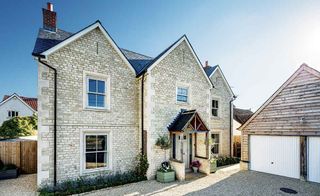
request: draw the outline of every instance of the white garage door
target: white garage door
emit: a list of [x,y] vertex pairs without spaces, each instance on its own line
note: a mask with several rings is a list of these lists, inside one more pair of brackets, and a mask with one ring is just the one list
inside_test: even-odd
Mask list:
[[308,180],[311,181],[320,183],[320,137],[308,137]]
[[260,136],[250,135],[250,169],[252,170],[278,175],[295,178],[300,178],[300,156],[299,137],[287,136]]

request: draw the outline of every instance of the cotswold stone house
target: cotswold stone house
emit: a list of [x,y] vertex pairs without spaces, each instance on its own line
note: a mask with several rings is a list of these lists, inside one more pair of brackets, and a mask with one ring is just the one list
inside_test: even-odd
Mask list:
[[[149,178],[154,177],[156,169],[160,167],[161,162],[171,159],[174,167],[188,169],[192,160],[199,160],[203,163],[200,170],[208,174],[210,154],[223,155],[230,155],[231,150],[232,114],[232,103],[234,96],[219,66],[212,67],[208,65],[202,66],[187,37],[183,36],[154,58],[124,49],[119,48],[99,21],[92,24],[76,33],[70,33],[56,28],[56,14],[49,3],[48,9],[43,9],[43,27],[39,31],[34,50],[33,55],[38,63],[38,96],[39,131],[38,140],[38,185],[45,183],[52,183],[81,176],[132,170],[135,164],[135,157],[141,152],[147,155],[150,166],[148,173]],[[155,145],[157,138],[164,134],[170,136],[172,148],[166,152]]]

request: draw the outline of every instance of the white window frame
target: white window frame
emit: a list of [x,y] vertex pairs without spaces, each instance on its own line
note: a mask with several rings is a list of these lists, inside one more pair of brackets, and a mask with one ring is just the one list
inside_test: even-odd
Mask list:
[[[111,108],[111,102],[110,87],[111,89],[110,81],[110,77],[107,75],[92,72],[84,71],[83,74],[83,109],[86,110],[110,110]],[[105,82],[105,86],[104,107],[99,107],[89,106],[88,100],[89,86],[89,79],[104,81]]]
[[[212,135],[218,135],[219,139],[219,143],[213,143],[213,140],[210,147],[210,154],[215,156],[220,154],[221,146],[221,132],[211,132],[210,135],[210,140],[212,140]],[[211,150],[213,145],[215,144],[218,144],[218,153],[214,153],[214,155]]]
[[[86,174],[89,173],[105,171],[112,171],[112,133],[111,131],[97,130],[93,130],[87,129],[81,131],[80,144],[80,175]],[[107,167],[103,167],[92,169],[86,169],[86,136],[88,136],[89,135],[106,135],[107,137],[107,155],[108,165]]]
[[[211,101],[211,108],[210,112],[212,117],[218,118],[220,116],[220,112],[219,114],[220,110],[221,109],[219,109],[221,104],[220,99],[216,98],[212,98]],[[219,102],[218,103],[218,108],[213,108],[213,106],[212,102],[215,101]],[[212,113],[212,111],[213,109],[217,109],[217,116],[214,116]]]
[[[9,119],[15,117],[19,116],[19,111],[12,110],[8,110],[8,114],[11,114],[6,117],[9,118]],[[14,116],[12,115],[14,112],[15,115]]]
[[[177,82],[176,86],[176,90],[175,99],[177,104],[190,104],[191,102],[191,96],[190,98],[191,93],[191,89],[189,84]],[[181,101],[178,100],[178,89],[181,88],[187,89],[187,102]]]

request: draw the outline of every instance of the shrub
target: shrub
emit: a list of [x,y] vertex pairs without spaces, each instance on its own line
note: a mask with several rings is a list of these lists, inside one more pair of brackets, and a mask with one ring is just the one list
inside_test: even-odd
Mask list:
[[15,117],[3,122],[2,126],[0,128],[0,137],[7,139],[15,138],[23,136],[27,136],[34,135],[36,134],[37,126],[37,117],[35,116],[29,116],[27,117]]
[[170,145],[170,140],[168,136],[164,134],[165,135],[159,135],[159,136],[156,141],[156,146],[158,146],[162,149],[169,149],[171,144]]
[[147,157],[145,154],[140,153],[140,155],[139,153],[136,159],[137,159],[137,164],[135,170],[136,174],[140,176],[142,176],[146,178],[146,176],[149,165]]
[[217,167],[228,165],[233,164],[239,163],[240,161],[240,159],[236,157],[218,156],[220,157],[216,157],[212,159],[215,159],[217,163]]
[[130,183],[137,182],[145,180],[146,179],[142,176],[138,176],[136,172],[132,171],[130,172],[122,173],[118,173],[110,175],[102,175],[102,174],[94,178],[92,177],[80,177],[77,179],[73,180],[69,180],[62,182],[57,183],[57,185],[54,189],[52,186],[44,186],[43,188],[39,189],[40,195],[66,195],[77,194],[81,193],[100,189],[109,187],[122,185]]

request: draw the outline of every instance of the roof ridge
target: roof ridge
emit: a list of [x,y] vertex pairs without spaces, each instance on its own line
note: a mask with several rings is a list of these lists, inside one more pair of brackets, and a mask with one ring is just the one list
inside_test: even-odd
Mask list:
[[147,55],[145,55],[141,53],[140,53],[130,50],[123,48],[119,48],[122,50],[123,50],[137,54],[148,58],[152,59],[154,58]]

